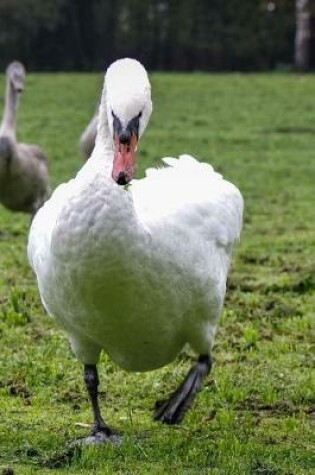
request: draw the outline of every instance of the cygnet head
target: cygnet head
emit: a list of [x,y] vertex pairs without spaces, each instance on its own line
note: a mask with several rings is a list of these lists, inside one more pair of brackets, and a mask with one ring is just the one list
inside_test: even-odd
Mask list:
[[23,91],[24,87],[25,74],[25,69],[22,63],[18,62],[19,61],[15,61],[11,63],[10,63],[6,70],[6,73],[8,78],[10,82],[10,86],[12,87],[15,92],[20,93]]
[[147,125],[152,111],[151,92],[151,88],[147,73],[144,67],[137,60],[126,58],[115,61],[108,69],[105,78],[106,95],[107,117],[110,134],[113,139],[114,149],[114,156],[112,176],[116,183],[124,185],[131,181],[134,174],[137,144]]

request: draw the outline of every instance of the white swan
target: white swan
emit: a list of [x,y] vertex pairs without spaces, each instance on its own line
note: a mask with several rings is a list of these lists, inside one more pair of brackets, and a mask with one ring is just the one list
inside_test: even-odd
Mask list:
[[95,113],[86,127],[81,135],[79,143],[79,147],[82,154],[85,159],[87,160],[91,155],[95,145],[96,136],[97,132],[98,114],[99,113]]
[[15,211],[21,211],[34,214],[47,198],[49,194],[49,177],[46,158],[42,149],[35,145],[18,143],[16,139],[16,113],[20,94],[23,90],[24,86],[25,71],[24,66],[20,63],[14,60],[8,67],[6,73],[6,90],[5,105],[3,119],[0,126],[0,202],[9,209]]
[[94,414],[94,432],[87,440],[100,440],[113,437],[113,432],[101,417],[97,397],[98,377],[96,367],[101,351],[105,350],[121,367],[133,371],[147,371],[166,365],[174,359],[187,342],[199,356],[198,362],[193,366],[182,384],[168,399],[159,405],[154,418],[170,424],[180,421],[211,367],[211,352],[218,318],[222,309],[232,246],[239,239],[242,223],[243,200],[240,193],[234,185],[226,181],[207,164],[198,162],[190,156],[163,159],[168,166],[158,170],[148,169],[145,178],[125,186],[133,177],[137,141],[147,125],[151,112],[150,84],[145,70],[139,62],[124,58],[112,64],[107,71],[102,95],[96,145],[92,155],[74,179],[59,187],[36,215],[30,231],[28,249],[29,260],[37,276],[40,294],[45,307],[68,333],[73,351],[85,366],[84,375]]

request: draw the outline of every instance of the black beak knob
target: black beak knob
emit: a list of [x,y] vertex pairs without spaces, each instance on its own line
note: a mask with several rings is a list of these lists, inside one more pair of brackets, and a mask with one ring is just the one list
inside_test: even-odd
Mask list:
[[127,183],[127,181],[126,176],[124,172],[120,172],[117,180],[117,184],[120,185],[126,185]]
[[120,144],[126,145],[130,145],[131,139],[131,133],[127,130],[125,130],[119,134],[119,140]]

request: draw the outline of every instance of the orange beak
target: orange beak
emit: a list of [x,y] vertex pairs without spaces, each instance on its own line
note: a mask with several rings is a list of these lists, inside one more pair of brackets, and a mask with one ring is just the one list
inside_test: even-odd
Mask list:
[[136,148],[138,140],[136,134],[132,133],[130,143],[120,143],[118,134],[115,134],[114,139],[114,159],[113,164],[112,177],[116,183],[120,185],[124,185],[128,183],[133,179],[135,166],[136,154]]

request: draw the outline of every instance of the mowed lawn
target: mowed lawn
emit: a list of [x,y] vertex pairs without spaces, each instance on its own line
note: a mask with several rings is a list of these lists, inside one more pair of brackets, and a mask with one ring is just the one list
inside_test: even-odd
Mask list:
[[[227,297],[214,348],[214,368],[191,411],[180,426],[166,427],[152,421],[154,402],[170,392],[186,374],[194,356],[187,350],[171,365],[151,373],[133,374],[124,372],[103,355],[100,366],[102,411],[109,423],[124,434],[121,446],[86,447],[75,451],[68,448],[68,442],[87,433],[92,418],[83,382],[81,365],[70,352],[66,336],[45,313],[41,305],[35,280],[25,256],[29,217],[0,209],[0,474],[31,474],[212,474],[303,475],[315,473],[315,432],[314,317],[314,265],[315,243],[314,227],[315,161],[315,79],[314,75],[168,74],[151,74],[154,110],[150,124],[139,146],[137,176],[142,177],[146,167],[160,164],[160,157],[188,153],[211,164],[239,187],[245,199],[245,223],[241,241],[236,250],[228,284]],[[46,150],[49,160],[53,187],[71,177],[83,163],[76,146],[80,134],[94,110],[101,85],[101,75],[59,74],[29,74],[18,117],[18,136],[21,141],[38,143]],[[5,89],[2,75],[1,90]]]

